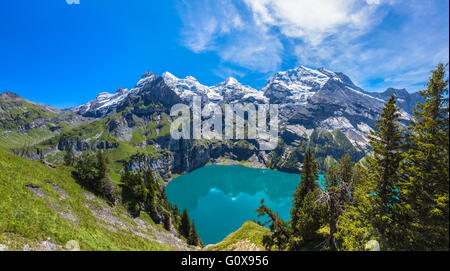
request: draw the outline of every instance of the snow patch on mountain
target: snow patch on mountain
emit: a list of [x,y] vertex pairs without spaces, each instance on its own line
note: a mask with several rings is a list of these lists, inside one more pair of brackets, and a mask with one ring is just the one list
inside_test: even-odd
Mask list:
[[130,90],[126,89],[119,88],[114,95],[107,92],[103,92],[98,94],[95,100],[88,102],[88,103],[75,108],[73,111],[83,115],[84,114],[90,112],[95,115],[97,113],[102,115],[106,112],[108,112],[111,107],[116,106],[122,102],[131,92]]
[[167,86],[168,86],[183,100],[188,100],[194,96],[197,95],[213,100],[218,99],[218,94],[211,90],[210,88],[199,83],[197,79],[191,76],[188,76],[183,79],[178,78],[169,72],[164,72],[161,77],[163,78]]
[[276,101],[284,101],[288,97],[290,101],[294,101],[300,104],[306,104],[309,98],[311,97],[330,80],[330,75],[325,73],[302,66],[298,68],[278,73],[271,77],[263,88],[262,90],[265,94],[265,95]]
[[225,81],[209,88],[220,97],[216,100],[218,101],[231,103],[236,102],[247,102],[268,103],[268,99],[264,95],[264,93],[253,88],[248,86],[244,86],[234,78],[230,77]]
[[237,79],[231,77],[214,86],[207,86],[200,83],[196,78],[189,76],[181,79],[168,72],[163,73],[159,78],[151,72],[144,73],[134,88],[130,90],[121,88],[114,94],[104,92],[99,94],[95,100],[76,108],[75,111],[85,116],[103,117],[111,113],[130,95],[143,96],[169,106],[179,102],[190,104],[193,96],[200,96],[203,103],[212,103],[210,108],[227,103],[234,103],[279,104],[279,114],[280,124],[285,127],[287,131],[301,136],[305,134],[309,136],[315,128],[329,130],[340,129],[355,145],[368,147],[367,136],[374,127],[382,107],[392,93],[398,97],[398,103],[404,107],[401,113],[402,119],[408,120],[412,109],[418,101],[417,93],[409,94],[405,89],[389,89],[384,92],[376,93],[366,92],[354,84],[352,80],[343,73],[330,71],[324,68],[313,69],[302,66],[295,69],[279,72],[271,77],[261,90],[242,85]]

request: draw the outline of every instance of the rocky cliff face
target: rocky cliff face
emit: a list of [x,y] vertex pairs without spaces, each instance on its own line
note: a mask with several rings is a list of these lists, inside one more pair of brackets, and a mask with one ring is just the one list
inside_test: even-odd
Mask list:
[[[366,137],[371,129],[373,129],[381,109],[391,93],[395,93],[399,103],[403,108],[402,114],[405,121],[409,118],[412,110],[421,97],[417,94],[410,94],[405,90],[390,89],[380,93],[373,93],[365,92],[353,83],[351,79],[343,73],[330,71],[322,68],[316,70],[301,66],[295,69],[277,73],[269,79],[264,87],[259,91],[241,84],[235,78],[229,78],[224,82],[211,87],[203,85],[194,78],[190,76],[180,79],[167,72],[160,77],[148,72],[144,74],[134,89],[123,92],[120,96],[101,94],[98,99],[73,110],[81,115],[103,117],[127,106],[136,105],[136,97],[145,102],[142,104],[154,103],[169,107],[177,103],[191,104],[193,96],[200,96],[205,103],[213,103],[221,105],[225,103],[236,103],[279,104],[281,125],[298,125],[306,129],[325,129],[329,131],[339,128],[356,145],[366,150],[368,149]],[[142,113],[152,113],[152,109],[148,109]],[[102,105],[100,107],[92,107],[92,104]]]

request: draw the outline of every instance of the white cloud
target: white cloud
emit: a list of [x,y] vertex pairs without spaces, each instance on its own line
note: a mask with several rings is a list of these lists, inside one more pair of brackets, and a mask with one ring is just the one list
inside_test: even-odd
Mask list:
[[279,27],[281,32],[287,37],[296,38],[301,38],[308,43],[314,45],[319,45],[325,38],[343,31],[355,31],[360,33],[368,29],[373,23],[375,18],[373,16],[379,7],[380,1],[342,0],[323,0],[319,1],[315,0],[243,0],[253,12],[256,21],[263,24]]
[[[344,72],[368,90],[378,90],[391,84],[395,87],[420,85],[425,79],[425,70],[429,70],[439,61],[448,61],[448,16],[439,16],[439,5],[432,1],[425,5],[419,0],[252,0],[192,0],[184,2],[179,10],[183,23],[183,42],[188,48],[197,53],[213,51],[222,59],[221,68],[225,69],[227,63],[253,71],[266,73],[278,71],[284,59],[297,59],[298,64],[316,67],[324,66],[330,69]],[[392,23],[388,25],[383,21],[389,13]],[[368,82],[381,80],[386,79],[381,83],[373,84]]]
[[183,5],[180,9],[181,17],[184,24],[183,35],[186,46],[195,52],[201,52],[214,48],[214,42],[217,37],[228,33],[233,30],[237,30],[242,28],[243,24],[238,11],[230,1],[224,0],[218,0],[213,3],[207,0],[201,0],[197,1],[183,1]]
[[256,24],[250,14],[243,14],[237,7],[238,2],[229,0],[207,1],[209,0],[200,0],[198,1],[185,1],[179,10],[184,24],[182,34],[184,43],[188,48],[197,53],[209,51],[214,51],[220,56],[223,61],[243,67],[253,71],[268,72],[272,72],[279,68],[282,60],[281,55],[284,47],[278,37],[274,35],[264,26]]
[[351,37],[358,36],[367,31],[374,22],[374,14],[380,4],[379,0],[369,0],[365,1],[355,0],[244,0],[198,0],[196,1],[184,1],[179,10],[184,24],[182,33],[184,43],[188,48],[197,53],[209,51],[215,51],[225,61],[255,71],[268,72],[277,70],[281,66],[284,47],[281,40],[286,39],[298,39],[308,46],[317,47],[326,39],[339,34],[340,37]]

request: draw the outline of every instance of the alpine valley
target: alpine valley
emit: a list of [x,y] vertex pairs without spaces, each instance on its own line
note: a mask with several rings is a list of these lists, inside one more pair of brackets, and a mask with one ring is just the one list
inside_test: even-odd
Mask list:
[[[173,249],[177,250],[200,249],[188,245],[178,234],[173,225],[157,225],[165,223],[163,207],[157,208],[152,216],[132,217],[120,203],[111,206],[78,186],[71,175],[71,170],[63,165],[66,153],[72,150],[76,157],[101,150],[105,153],[108,169],[107,173],[113,195],[119,186],[125,162],[133,170],[145,168],[151,169],[162,188],[174,178],[209,164],[228,165],[240,164],[248,167],[273,169],[293,173],[300,173],[308,146],[316,157],[319,169],[324,172],[346,153],[355,161],[359,161],[371,150],[367,136],[376,124],[383,106],[393,92],[401,108],[401,121],[407,124],[413,109],[422,98],[419,94],[400,89],[389,88],[383,92],[367,92],[355,85],[347,75],[322,68],[314,69],[302,67],[277,73],[269,78],[262,90],[243,85],[232,77],[214,86],[205,86],[191,76],[181,79],[167,72],[160,76],[146,71],[132,89],[120,88],[114,93],[101,92],[95,99],[81,106],[63,110],[32,102],[10,92],[0,93],[0,181],[7,182],[1,190],[5,192],[6,203],[20,197],[29,205],[17,206],[22,212],[13,212],[6,207],[0,210],[8,219],[0,223],[0,229],[4,228],[16,233],[1,235],[0,248],[57,250],[71,239],[80,240],[84,249],[98,250],[121,249],[158,250]],[[273,151],[261,151],[257,140],[173,140],[170,135],[170,108],[177,103],[191,104],[193,96],[201,96],[203,104],[214,103],[219,105],[239,103],[279,104],[279,144]],[[249,221],[237,232],[230,235],[225,241],[230,242],[244,231],[261,235],[268,230]],[[114,197],[108,201],[118,203]],[[28,225],[40,225],[38,229]]]

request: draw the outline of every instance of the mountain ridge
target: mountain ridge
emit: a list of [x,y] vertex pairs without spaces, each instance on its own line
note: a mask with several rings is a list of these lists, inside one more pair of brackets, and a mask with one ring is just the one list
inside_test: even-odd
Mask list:
[[[34,141],[35,153],[32,157],[40,159],[45,158],[57,162],[70,147],[78,153],[102,148],[111,153],[116,176],[120,172],[122,160],[132,158],[135,153],[143,152],[146,157],[137,159],[134,163],[137,167],[143,161],[152,164],[152,169],[160,174],[163,179],[167,181],[171,179],[172,174],[182,174],[222,158],[241,161],[253,161],[249,164],[261,165],[291,172],[300,172],[305,147],[312,144],[322,170],[348,151],[355,162],[370,151],[367,136],[375,126],[384,101],[392,92],[401,95],[399,102],[408,105],[402,112],[405,125],[410,117],[410,105],[416,102],[417,95],[411,95],[403,90],[390,89],[379,93],[366,92],[354,84],[352,80],[343,73],[330,71],[324,68],[314,69],[301,66],[294,69],[277,73],[270,77],[264,87],[260,90],[243,85],[233,77],[213,86],[206,86],[190,75],[181,79],[167,72],[159,76],[149,71],[145,72],[133,88],[129,89],[118,88],[114,93],[99,93],[96,99],[83,105],[62,111],[70,117],[80,119],[79,123],[54,132]],[[252,140],[228,140],[216,142],[205,140],[173,140],[170,136],[170,107],[178,103],[190,104],[194,95],[200,95],[204,103],[210,102],[222,105],[226,103],[279,103],[279,146],[273,151],[259,151],[259,142]]]
[[[189,76],[181,79],[166,71],[159,77],[154,73],[147,71],[142,75],[140,80],[133,89],[124,91],[120,94],[109,94],[69,110],[83,116],[101,118],[118,111],[115,109],[127,100],[129,95],[143,95],[146,91],[153,101],[162,103],[168,106],[178,103],[190,104],[193,96],[198,95],[206,102],[222,104],[227,103],[277,103],[281,105],[282,114],[281,119],[285,122],[290,119],[300,118],[299,122],[309,123],[304,119],[316,114],[318,107],[328,104],[331,111],[322,114],[323,118],[312,122],[333,122],[336,114],[341,115],[347,113],[353,116],[346,119],[355,119],[352,124],[358,130],[358,124],[363,123],[374,128],[374,120],[391,92],[399,96],[399,104],[404,109],[402,113],[404,119],[408,120],[415,105],[421,99],[417,93],[410,94],[405,90],[400,90],[389,88],[382,92],[367,92],[355,85],[351,79],[343,73],[330,71],[324,68],[314,69],[301,66],[294,69],[279,72],[270,77],[264,86],[259,90],[243,85],[233,77],[213,86],[202,85],[196,78]],[[356,137],[359,138],[366,132],[359,130]],[[358,114],[365,117],[358,120],[354,117]],[[334,125],[329,129],[342,128]],[[336,113],[338,109],[340,107],[340,113]],[[363,118],[372,119],[368,121]]]

